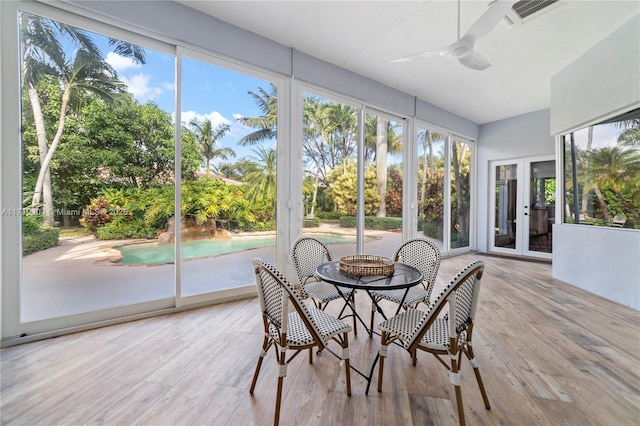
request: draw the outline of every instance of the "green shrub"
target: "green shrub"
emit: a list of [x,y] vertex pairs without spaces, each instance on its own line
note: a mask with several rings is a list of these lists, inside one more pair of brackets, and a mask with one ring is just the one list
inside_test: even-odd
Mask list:
[[[365,229],[387,230],[402,229],[402,218],[387,217],[365,216]],[[356,228],[356,218],[352,216],[341,216],[340,219],[340,226],[345,227],[352,228]]]
[[23,214],[22,219],[22,225],[23,233],[27,233],[38,232],[42,226],[44,219],[44,215],[34,214]]
[[303,221],[303,227],[319,227],[321,223],[319,218],[317,217],[313,217],[315,218],[304,218]]
[[23,233],[23,255],[25,255],[50,248],[58,245],[59,231],[57,228],[49,227],[43,227],[34,231],[30,230]]
[[437,239],[442,241],[443,235],[443,228],[441,223],[437,223],[424,221],[419,221],[419,230],[423,232],[425,236]]
[[316,217],[320,219],[337,220],[339,220],[343,213],[339,211],[335,211],[327,212],[317,211],[316,213]]
[[267,231],[272,231],[276,230],[276,223],[274,219],[269,221],[261,222],[255,222],[245,223],[243,229],[248,232]]
[[97,229],[96,233],[98,240],[124,239],[129,238],[144,238],[148,235],[155,235],[156,232],[154,228],[146,224],[143,219],[125,219],[122,217],[117,217],[117,218],[108,223],[105,224]]

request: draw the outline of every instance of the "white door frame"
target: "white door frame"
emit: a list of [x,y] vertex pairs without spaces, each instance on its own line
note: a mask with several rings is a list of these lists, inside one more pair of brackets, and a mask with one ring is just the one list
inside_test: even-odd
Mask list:
[[[531,165],[532,163],[555,160],[555,156],[543,156],[539,157],[532,157],[503,160],[494,160],[489,162],[489,212],[488,216],[489,220],[488,233],[488,248],[489,252],[501,253],[552,259],[552,253],[530,250],[530,221]],[[495,227],[496,219],[495,215],[496,197],[496,184],[495,167],[503,165],[516,165],[517,169],[516,176],[516,200],[515,205],[516,209],[514,221],[516,225],[514,232],[515,244],[514,248],[495,246]]]

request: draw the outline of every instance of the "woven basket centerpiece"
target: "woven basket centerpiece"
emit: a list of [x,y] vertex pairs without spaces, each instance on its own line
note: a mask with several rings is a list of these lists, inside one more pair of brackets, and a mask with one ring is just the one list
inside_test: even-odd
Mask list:
[[379,256],[371,255],[351,255],[340,258],[339,267],[341,271],[349,275],[364,276],[386,276],[394,274],[394,263],[391,259]]

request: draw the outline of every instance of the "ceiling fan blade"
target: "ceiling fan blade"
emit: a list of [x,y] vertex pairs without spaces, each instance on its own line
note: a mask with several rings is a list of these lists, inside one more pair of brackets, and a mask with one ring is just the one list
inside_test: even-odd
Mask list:
[[480,71],[484,70],[490,67],[491,63],[482,55],[472,50],[471,52],[463,56],[458,58],[458,61],[463,65],[472,69]]
[[497,26],[500,21],[511,7],[516,3],[516,0],[496,0],[484,14],[469,28],[465,34],[465,37],[470,36],[473,40],[477,40],[486,36],[493,28]]
[[407,62],[414,60],[420,60],[428,57],[431,56],[440,54],[441,50],[444,50],[442,49],[440,50],[422,52],[395,59],[391,60],[392,63]]

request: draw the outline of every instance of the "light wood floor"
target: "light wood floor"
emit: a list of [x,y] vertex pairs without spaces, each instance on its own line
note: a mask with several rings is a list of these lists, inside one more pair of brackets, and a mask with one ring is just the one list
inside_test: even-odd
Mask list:
[[[5,425],[146,424],[150,425],[199,424],[268,424],[272,423],[277,373],[273,352],[267,356],[253,397],[248,391],[261,343],[263,327],[256,298],[158,317],[1,349],[1,423]],[[463,266],[479,257],[486,262],[474,346],[492,407],[488,412],[484,406],[469,364],[463,362],[462,383],[466,417],[469,424],[552,425],[565,424],[637,425],[640,419],[640,313],[552,279],[550,264],[470,254],[443,260],[437,287],[441,287]],[[417,367],[412,367],[409,355],[399,347],[391,347],[385,367],[385,380],[382,394],[376,391],[376,378],[368,397],[364,395],[366,381],[352,373],[352,397],[345,394],[344,372],[330,353],[321,353],[310,366],[306,354],[292,361],[285,379],[281,423],[307,425],[349,424],[358,425],[458,424],[447,372],[430,354],[419,354]],[[350,336],[352,365],[367,370],[379,346],[379,337],[369,339],[361,327],[358,337]],[[366,319],[371,305],[365,295],[358,294],[359,310]]]

